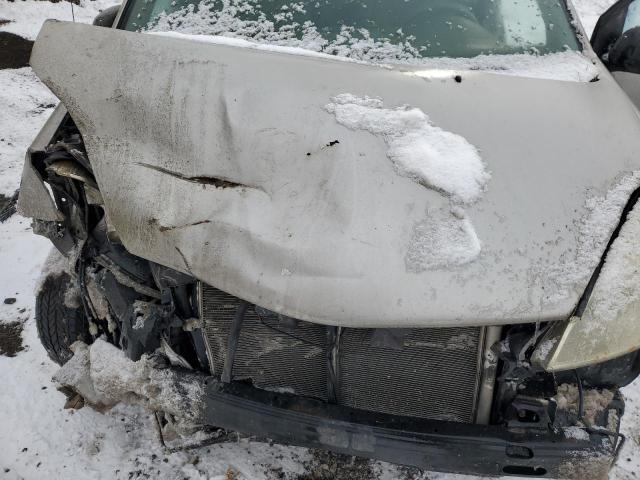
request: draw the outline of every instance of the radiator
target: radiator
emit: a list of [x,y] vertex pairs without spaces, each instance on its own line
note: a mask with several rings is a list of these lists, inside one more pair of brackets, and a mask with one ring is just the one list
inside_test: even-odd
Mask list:
[[[484,330],[478,327],[412,329],[374,329],[334,328],[282,317],[250,305],[244,316],[233,366],[233,380],[251,382],[255,387],[272,391],[292,393],[363,410],[413,417],[447,420],[470,423],[474,421],[481,374],[481,359]],[[239,299],[202,283],[200,293],[203,328],[213,376],[221,376],[227,355],[228,338]]]

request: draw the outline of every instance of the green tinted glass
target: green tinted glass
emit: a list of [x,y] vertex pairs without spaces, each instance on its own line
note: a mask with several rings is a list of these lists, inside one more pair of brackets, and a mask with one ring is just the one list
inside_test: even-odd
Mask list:
[[574,31],[569,21],[564,3],[558,0],[313,0],[294,2],[283,0],[134,0],[127,10],[124,20],[127,30],[173,30],[187,33],[231,36],[266,43],[299,47],[331,54],[373,61],[408,61],[426,57],[472,57],[480,54],[547,53],[580,48]]

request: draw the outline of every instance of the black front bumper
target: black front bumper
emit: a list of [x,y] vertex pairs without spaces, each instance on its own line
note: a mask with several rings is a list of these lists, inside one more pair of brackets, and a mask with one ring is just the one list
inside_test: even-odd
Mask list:
[[615,456],[615,448],[610,437],[603,433],[592,432],[588,439],[580,440],[549,430],[478,425],[400,417],[355,410],[291,395],[268,392],[239,384],[221,384],[212,380],[207,386],[205,413],[205,423],[248,434],[269,438],[281,443],[321,449],[437,471],[497,476],[512,475],[535,477],[597,479],[606,477]]

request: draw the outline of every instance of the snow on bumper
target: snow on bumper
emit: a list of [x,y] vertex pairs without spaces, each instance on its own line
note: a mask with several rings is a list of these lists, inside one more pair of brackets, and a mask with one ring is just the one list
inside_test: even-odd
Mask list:
[[75,355],[53,378],[58,384],[72,388],[83,396],[86,402],[97,408],[108,408],[119,402],[141,404],[153,410],[170,413],[177,431],[186,433],[199,426],[213,426],[270,439],[282,443],[329,450],[335,452],[441,471],[497,476],[507,474],[546,476],[557,478],[605,478],[617,450],[607,433],[596,430],[569,434],[561,430],[479,425],[395,416],[351,409],[294,395],[260,390],[241,383],[222,384],[210,376],[160,364],[154,356],[145,356],[137,362],[127,359],[119,349],[101,339],[90,346],[78,341],[73,345]]
[[70,387],[81,395],[87,403],[98,409],[107,409],[120,402],[139,404],[153,410],[171,414],[186,431],[203,423],[204,402],[206,375],[165,367],[153,357],[145,356],[136,362],[125,357],[123,352],[114,346],[98,338],[90,347],[82,342],[75,342],[72,347],[75,355],[54,375],[54,381],[64,387]]

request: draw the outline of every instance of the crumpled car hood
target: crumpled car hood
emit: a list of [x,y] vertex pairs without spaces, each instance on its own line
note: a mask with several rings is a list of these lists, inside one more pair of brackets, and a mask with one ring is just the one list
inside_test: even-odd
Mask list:
[[50,21],[42,28],[30,61],[39,78],[62,100],[83,135],[109,218],[129,252],[187,273],[226,292],[286,315],[315,322],[356,327],[412,327],[502,324],[567,318],[578,302],[629,197],[638,184],[640,140],[637,110],[604,70],[599,81],[587,83],[533,79],[480,72],[460,72],[461,78],[439,72],[420,72],[196,42],[181,39]]

